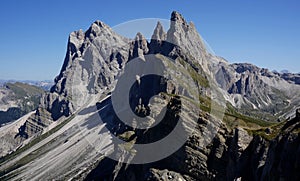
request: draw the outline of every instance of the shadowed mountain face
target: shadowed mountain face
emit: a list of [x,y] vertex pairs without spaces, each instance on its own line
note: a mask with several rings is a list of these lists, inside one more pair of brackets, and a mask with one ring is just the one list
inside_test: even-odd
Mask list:
[[[109,26],[99,21],[94,22],[85,33],[81,30],[70,33],[66,56],[60,73],[55,79],[55,83],[50,92],[43,95],[37,110],[14,123],[0,129],[0,143],[5,146],[0,149],[1,155],[12,153],[0,159],[0,179],[7,180],[11,179],[40,180],[63,180],[67,179],[80,180],[230,180],[238,179],[247,180],[299,180],[299,114],[296,110],[299,106],[300,90],[298,75],[274,73],[250,64],[231,64],[220,57],[210,54],[193,24],[186,22],[180,13],[172,12],[169,30],[165,33],[163,25],[159,21],[149,42],[140,32],[133,40],[117,35]],[[154,143],[174,134],[176,138],[154,149],[144,150],[136,145]],[[126,122],[119,116],[131,111],[133,113]],[[172,150],[162,158],[141,163],[141,159],[145,160],[157,157]],[[125,82],[132,78],[134,82]],[[179,147],[174,147],[183,140]],[[140,156],[142,151],[144,157]]]

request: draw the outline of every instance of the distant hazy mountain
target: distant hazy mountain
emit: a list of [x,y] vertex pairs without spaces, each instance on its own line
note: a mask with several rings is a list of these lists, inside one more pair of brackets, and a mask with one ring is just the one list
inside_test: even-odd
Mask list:
[[279,72],[283,74],[286,73],[290,73],[290,71],[288,70],[282,70]]
[[50,80],[39,81],[31,80],[0,80],[0,86],[3,86],[3,84],[8,83],[14,83],[18,82],[25,83],[30,85],[34,85],[35,86],[40,87],[46,91],[49,91],[50,89],[54,84],[54,82]]

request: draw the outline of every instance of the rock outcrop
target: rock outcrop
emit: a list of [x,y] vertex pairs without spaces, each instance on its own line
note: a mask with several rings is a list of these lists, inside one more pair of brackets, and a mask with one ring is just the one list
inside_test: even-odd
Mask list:
[[[66,56],[60,73],[55,80],[55,85],[51,88],[51,92],[43,96],[41,100],[40,109],[43,109],[51,114],[51,119],[47,121],[46,127],[50,122],[58,120],[62,117],[67,117],[79,110],[89,99],[87,95],[108,92],[113,88],[116,82],[116,78],[121,70],[123,70],[127,61],[137,57],[142,57],[147,54],[155,54],[159,53],[173,59],[180,57],[196,70],[196,72],[206,78],[211,76],[215,78],[209,80],[211,85],[218,85],[227,92],[226,99],[245,114],[252,116],[254,114],[262,119],[273,121],[279,118],[285,119],[292,116],[297,105],[299,98],[300,88],[296,84],[268,71],[249,64],[231,64],[218,57],[213,56],[207,52],[202,39],[196,29],[193,23],[187,23],[185,19],[177,12],[173,12],[171,16],[171,24],[169,29],[166,34],[162,26],[159,21],[152,36],[152,39],[149,43],[141,33],[138,32],[134,40],[130,40],[119,35],[112,31],[112,29],[102,22],[98,21],[94,22],[89,29],[85,32],[81,30],[73,32],[70,34]],[[39,126],[42,131],[45,127],[38,124],[38,118],[32,118],[30,125]],[[202,93],[209,92],[209,89],[205,90],[202,85]]]
[[[111,89],[115,83],[115,79],[121,69],[123,69],[129,55],[129,40],[118,35],[112,31],[112,29],[102,22],[96,20],[85,33],[81,30],[70,33],[66,56],[60,73],[55,79],[55,84],[51,89],[51,91],[43,96],[37,113],[33,116],[25,123],[22,135],[32,136],[35,134],[39,134],[53,122],[58,120],[63,117],[67,117],[74,113],[84,106],[90,99],[87,95],[92,94],[101,93]],[[28,132],[27,130],[32,130]]]
[[[250,64],[230,64],[225,60],[208,52],[193,23],[189,23],[177,12],[172,12],[170,29],[166,33],[161,24],[157,24],[150,42],[140,33],[132,40],[120,36],[104,23],[99,21],[94,22],[86,32],[81,30],[70,33],[65,61],[60,73],[55,79],[55,84],[48,93],[41,98],[40,105],[34,114],[24,119],[15,136],[17,140],[36,139],[7,157],[0,159],[0,179],[51,180],[57,179],[92,180],[232,180],[242,179],[247,180],[299,180],[299,110],[296,114],[296,118],[279,124],[270,123],[248,117],[234,110],[268,120],[293,114],[299,106],[299,87],[296,80],[262,69]],[[129,100],[131,108],[135,114],[149,119],[144,122],[148,127],[140,129],[134,121],[129,126],[122,122],[117,114],[126,110],[124,106],[115,111],[112,97],[117,89],[116,84],[135,58],[147,63],[149,54],[170,68],[170,73],[163,72],[164,77],[135,75],[136,81],[127,95],[121,95]],[[186,141],[177,151],[161,159],[142,164],[131,164],[139,156],[133,145],[153,143],[169,135],[178,123],[185,130],[179,133],[189,133],[185,140],[182,134],[178,134],[173,143],[162,145],[148,155],[150,157],[168,147],[172,148],[177,141]],[[226,101],[223,106],[230,105],[222,121],[222,105],[210,97],[211,90],[217,87]],[[151,127],[156,121],[151,114],[160,113],[162,106],[166,106],[166,114],[158,125]],[[215,112],[221,112],[221,116],[213,115],[211,109],[215,102]],[[116,137],[127,143],[114,144]],[[174,64],[168,64],[165,58],[170,58]],[[110,159],[113,154],[119,155],[118,159]],[[153,94],[157,95],[154,99],[150,99]],[[139,69],[138,66],[128,70]],[[172,81],[166,77],[174,77]],[[229,109],[232,105],[236,109]]]
[[[296,118],[292,122],[288,122],[282,128],[282,132],[272,140],[269,140],[264,137],[250,134],[242,128],[236,128],[233,132],[229,132],[225,127],[222,127],[211,144],[204,148],[197,144],[199,139],[196,134],[192,136],[184,146],[171,156],[158,162],[144,165],[123,165],[123,167],[115,176],[115,180],[126,180],[134,178],[133,180],[171,180],[175,178],[185,180],[275,180],[279,179],[284,180],[297,180],[300,178],[299,169],[300,154],[299,150],[300,146],[299,131],[299,119],[297,123],[293,122]],[[116,173],[113,166],[110,171],[100,177],[96,175],[102,172],[100,168],[104,167],[103,163],[107,165],[115,165],[115,162],[102,162],[88,175],[87,179],[105,178],[109,179],[111,173]]]

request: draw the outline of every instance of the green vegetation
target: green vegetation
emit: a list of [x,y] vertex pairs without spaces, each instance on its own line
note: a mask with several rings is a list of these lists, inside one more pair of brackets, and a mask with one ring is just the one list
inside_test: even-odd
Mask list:
[[[206,88],[209,87],[209,81],[202,75],[201,74],[201,73],[196,71],[191,65],[182,59],[180,58],[175,59],[178,60],[181,65],[184,66],[189,73],[192,79],[196,82],[202,87]],[[200,64],[198,67],[197,65],[197,69],[202,70]],[[200,71],[202,72],[204,71]]]
[[[252,135],[258,135],[262,137],[267,140],[272,140],[278,136],[282,131],[282,127],[286,124],[286,121],[283,121],[283,122],[272,125],[266,128],[262,128],[254,130],[247,129],[249,130],[246,131]],[[270,132],[269,133],[265,130],[268,129]]]
[[118,135],[119,138],[127,142],[131,140],[129,139],[133,138],[131,137],[135,135],[135,132],[133,131],[127,131],[122,134]]
[[14,92],[18,99],[19,98],[23,98],[27,96],[39,96],[44,93],[44,90],[38,87],[22,83],[18,82],[14,83],[9,83],[5,84],[6,87]]
[[[222,119],[225,124],[229,129],[233,129],[237,127],[242,127],[247,130],[250,134],[259,135],[267,139],[272,139],[276,137],[280,131],[281,126],[283,123],[272,122],[269,120],[277,120],[275,116],[264,114],[266,115],[261,115],[256,111],[246,110],[246,112],[249,112],[251,116],[248,116],[242,113],[228,102],[227,102],[223,119]],[[189,74],[196,83],[201,87],[205,89],[210,87],[208,79],[203,72],[202,67],[193,61],[193,65],[184,60],[180,56],[176,60],[183,66],[185,70],[187,70]],[[213,111],[216,116],[219,116],[218,112],[222,116],[224,108],[217,103],[212,101],[210,97],[202,95],[199,91],[199,101],[200,105],[199,106],[202,111],[208,113]],[[168,64],[169,68],[173,69],[179,69],[173,66]],[[266,133],[266,129],[270,129],[273,131],[268,134]],[[128,135],[122,135],[125,140],[129,139]],[[183,98],[185,98],[192,102],[196,104],[196,101],[190,100],[188,98],[180,96]],[[179,95],[175,95],[165,94],[172,97]],[[212,105],[214,106],[212,111]]]
[[[244,127],[244,128],[253,130],[254,129],[260,129],[269,127],[277,124],[278,123],[265,121],[260,119],[244,115],[243,114],[238,112],[230,103],[227,103],[223,119],[224,124],[225,123],[228,128],[232,129],[239,126]],[[204,112],[212,112],[211,108],[212,102],[211,98],[204,96],[199,96],[199,100],[200,106],[199,104],[200,109]],[[218,113],[219,111],[220,115],[222,114],[221,110],[223,109],[221,106],[214,102],[214,107],[213,111],[218,117]],[[196,102],[189,99],[183,96],[181,96],[181,97],[190,101],[196,104]],[[165,94],[166,95],[173,97],[179,95]]]
[[124,150],[131,153],[132,155],[136,154],[136,150],[134,149],[133,148],[134,145],[136,141],[136,138],[128,142],[123,143],[125,144],[120,144],[118,145],[119,149]]
[[[239,126],[241,126],[245,128],[254,129],[261,129],[276,125],[278,123],[272,122],[270,122],[270,120],[276,120],[276,118],[268,116],[269,115],[263,115],[265,118],[266,116],[270,119],[265,119],[269,121],[262,120],[260,115],[252,114],[251,115],[253,116],[249,116],[245,115],[235,108],[229,103],[226,104],[226,109],[224,115],[223,121],[229,128],[233,128]],[[207,78],[200,74],[204,71],[201,68],[201,66],[196,64],[192,66],[181,58],[177,58],[178,61],[187,69],[191,76],[194,80],[199,85],[204,88],[208,88],[210,86]],[[199,94],[200,109],[205,112],[211,112],[212,106],[211,108],[212,103],[214,106],[213,111],[217,114],[219,110],[222,110],[222,108],[218,106],[217,102],[212,102],[211,98],[207,96],[201,95]],[[199,70],[198,72],[195,70],[197,69]],[[196,67],[196,69],[195,68],[192,67]]]
[[244,115],[240,113],[229,103],[227,103],[227,109],[225,114],[228,116],[232,116],[239,119],[244,121],[248,123],[250,123],[261,126],[262,127],[267,127],[275,124],[276,123],[264,121],[257,118],[252,117]]
[[[8,83],[7,82],[6,87],[14,92],[15,96],[16,99],[20,99],[21,101],[21,108],[25,113],[29,112],[33,110],[38,106],[41,95],[44,93],[44,90],[38,87],[22,83],[16,82],[18,83]],[[28,105],[27,103],[29,102],[33,104],[32,105]]]

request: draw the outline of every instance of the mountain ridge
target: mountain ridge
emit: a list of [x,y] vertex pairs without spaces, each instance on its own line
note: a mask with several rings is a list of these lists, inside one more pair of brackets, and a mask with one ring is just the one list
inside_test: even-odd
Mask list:
[[[295,80],[283,79],[280,74],[273,73],[249,64],[230,64],[223,59],[207,52],[204,44],[194,25],[185,21],[182,15],[175,11],[171,15],[172,22],[168,31],[164,32],[162,25],[158,22],[152,37],[157,39],[148,42],[142,34],[138,33],[133,41],[116,34],[105,24],[96,20],[85,33],[81,30],[73,32],[69,36],[67,52],[61,71],[55,79],[55,85],[41,98],[39,107],[36,112],[27,118],[16,136],[18,143],[24,143],[19,150],[1,159],[0,178],[31,179],[29,173],[35,173],[32,179],[55,179],[60,178],[83,179],[134,180],[144,179],[153,180],[158,180],[168,175],[182,180],[239,179],[239,178],[270,179],[274,173],[284,179],[299,178],[299,174],[294,171],[299,168],[291,166],[299,162],[299,157],[294,160],[278,158],[284,153],[278,145],[285,145],[286,157],[290,154],[297,155],[295,148],[299,143],[298,129],[299,123],[299,114],[295,111],[299,106],[297,97],[300,89]],[[147,114],[147,109],[158,110],[162,103],[168,103],[168,114],[161,126],[156,128],[158,131],[156,135],[149,129],[142,131],[123,125],[113,111],[111,93],[126,69],[134,59],[146,60],[149,54],[154,54],[161,62],[166,62],[163,56],[172,59],[175,64],[175,68],[169,65],[169,69],[173,71],[178,70],[183,76],[175,81],[148,81],[137,79],[142,82],[136,85],[145,86],[149,92],[156,91],[155,87],[164,88],[166,93],[159,96],[155,101],[161,104],[147,105],[136,98],[144,98],[139,89],[134,90],[129,94],[136,112],[142,115]],[[176,152],[170,156],[160,161],[142,165],[131,165],[122,162],[122,157],[118,160],[111,160],[102,156],[109,154],[113,149],[111,134],[126,140],[128,145],[140,141],[151,140],[168,131],[172,126],[172,121],[177,119],[179,105],[193,111],[198,105],[192,101],[186,102],[175,95],[184,92],[184,72],[188,72],[196,84],[201,109],[198,115],[194,112],[183,117],[188,130],[192,130],[193,124],[198,124],[186,143]],[[228,106],[223,120],[212,116],[209,110],[215,100],[208,95],[214,87],[221,87],[220,91],[224,97],[226,106],[230,102],[235,109]],[[205,131],[207,125],[219,128],[211,143],[203,146],[203,139],[208,138]],[[270,118],[269,122],[264,122],[260,125],[257,120],[240,115],[238,111],[257,117]],[[283,110],[296,115],[295,119],[278,123],[273,122],[281,116],[286,120],[286,114]],[[94,120],[100,117],[107,121],[102,125]],[[89,143],[88,137],[92,140],[100,138],[100,144],[96,142]],[[246,165],[250,165],[251,172],[247,173]],[[288,165],[293,168],[286,171],[284,165]],[[105,131],[103,127],[107,127],[110,131]],[[99,146],[100,150],[95,150],[95,146]],[[71,156],[78,153],[76,158]],[[289,133],[285,130],[294,130]],[[126,156],[126,151],[121,153]],[[279,85],[285,85],[284,89]]]

